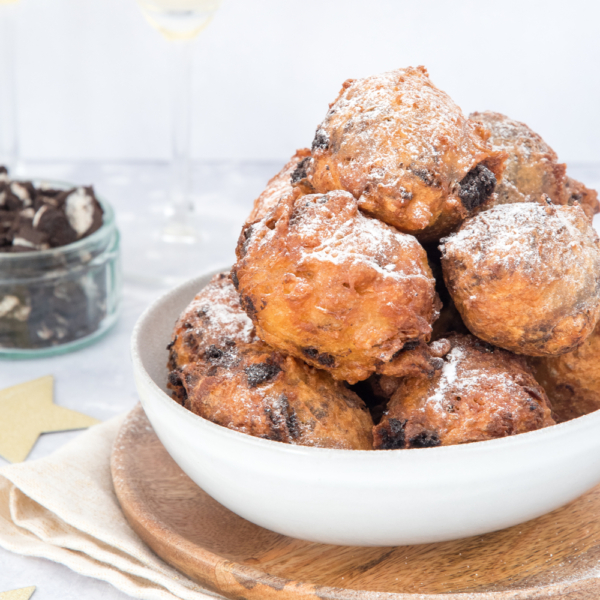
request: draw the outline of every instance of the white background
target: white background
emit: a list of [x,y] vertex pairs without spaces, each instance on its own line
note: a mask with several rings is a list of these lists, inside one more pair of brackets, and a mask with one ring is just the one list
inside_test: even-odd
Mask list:
[[[554,147],[562,160],[574,162],[600,161],[600,2],[588,0],[505,0],[501,2],[462,0],[224,0],[221,11],[195,43],[193,155],[201,159],[281,160],[311,141],[315,128],[346,78],[364,76],[401,66],[425,64],[435,84],[448,92],[467,111],[493,108],[531,125]],[[18,7],[17,46],[19,120],[22,154],[26,159],[165,159],[169,150],[168,42],[147,25],[133,0],[22,0]]]

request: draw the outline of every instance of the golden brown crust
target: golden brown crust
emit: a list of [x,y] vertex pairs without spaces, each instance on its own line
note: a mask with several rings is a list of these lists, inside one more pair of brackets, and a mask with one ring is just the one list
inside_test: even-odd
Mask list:
[[597,235],[580,207],[542,205],[535,203],[499,205],[466,221],[456,233],[442,240],[442,263],[445,281],[464,323],[473,334],[495,345],[520,354],[535,356],[559,355],[574,350],[592,332],[600,315],[600,247]]
[[600,409],[600,326],[596,326],[592,334],[575,351],[556,357],[546,357],[530,359],[536,378],[546,391],[551,403],[556,422],[564,422]]
[[243,306],[255,324],[259,337],[275,348],[302,359],[313,366],[328,370],[335,378],[355,383],[382,369],[399,375],[404,367],[388,365],[407,343],[428,340],[438,310],[433,281],[424,250],[415,239],[361,213],[354,198],[348,192],[336,191],[324,195],[318,194],[282,199],[274,211],[259,222],[244,226],[237,249],[238,260],[234,272]]
[[299,149],[280,171],[274,177],[270,179],[265,189],[254,202],[253,208],[247,220],[250,223],[261,219],[269,212],[273,209],[281,197],[292,192],[292,186],[293,178],[297,183],[302,177],[302,163],[307,161],[311,153],[309,149]]
[[589,218],[600,211],[597,192],[588,188],[580,182],[566,176],[566,165],[558,162],[558,157],[549,145],[536,133],[523,123],[511,119],[499,113],[487,111],[472,113],[469,118],[486,128],[490,134],[489,141],[496,150],[506,152],[508,156],[503,174],[496,187],[496,196],[486,205],[486,209],[498,204],[525,202],[538,202],[544,200],[544,196],[548,196],[554,204],[567,205],[579,203]]
[[451,336],[452,351],[445,356],[444,367],[431,378],[407,378],[400,380],[388,405],[387,411],[379,425],[374,428],[374,447],[378,449],[417,448],[466,443],[492,439],[534,430],[554,424],[546,394],[534,378],[524,359],[483,342],[472,336]]
[[168,369],[174,369],[183,367],[200,359],[209,348],[240,344],[253,344],[260,341],[251,322],[241,308],[239,296],[233,287],[229,273],[220,273],[198,294],[186,308],[177,321],[168,347],[169,351]]
[[436,240],[453,229],[492,193],[496,178],[502,175],[504,153],[494,151],[486,141],[487,133],[477,124],[465,118],[460,109],[447,95],[432,84],[424,67],[397,70],[364,79],[347,81],[317,131],[312,147],[312,160],[308,168],[308,180],[318,193],[345,189],[358,199],[361,210],[423,240]]
[[523,123],[511,119],[499,113],[487,111],[472,113],[469,118],[487,129],[490,133],[489,141],[495,149],[504,151],[508,154],[503,175],[498,181],[495,192],[497,196],[490,205],[521,202],[537,202],[543,199],[544,194],[550,197],[555,204],[563,204],[563,193],[566,177],[566,165],[558,163],[558,156],[540,136]]
[[396,353],[391,361],[382,365],[377,369],[377,373],[386,376],[432,376],[437,368],[441,368],[441,362],[439,359],[445,355],[450,349],[446,339],[441,339],[426,345],[424,341],[408,343],[400,351]]
[[295,359],[275,351],[257,338],[251,322],[239,306],[238,296],[228,274],[217,276],[200,292],[182,315],[174,333],[169,364],[171,371],[168,385],[175,399],[192,412],[215,423],[250,435],[293,444],[344,449],[371,449],[373,423],[367,408],[358,396],[341,383],[334,381],[328,373],[317,370]]
[[[245,347],[235,353],[236,365],[208,364],[205,360],[189,364],[178,373],[186,394],[184,406],[196,414],[225,427],[258,437],[292,444],[331,448],[368,450],[372,448],[372,419],[366,407],[357,395],[342,384],[334,381],[329,374],[315,369],[291,357],[285,357],[262,344],[261,349]],[[250,384],[252,373],[257,373],[259,378],[271,372],[276,373],[271,380],[256,386]]]

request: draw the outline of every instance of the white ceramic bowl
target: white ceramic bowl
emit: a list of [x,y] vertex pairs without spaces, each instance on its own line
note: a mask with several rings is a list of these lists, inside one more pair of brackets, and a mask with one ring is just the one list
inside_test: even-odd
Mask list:
[[554,427],[502,439],[456,446],[403,450],[359,451],[324,449],[291,445],[252,437],[217,425],[191,413],[172,400],[165,391],[167,352],[166,347],[178,315],[195,295],[211,279],[211,274],[189,281],[157,300],[140,318],[134,330],[132,342],[133,365],[137,389],[148,418],[167,451],[192,480],[223,505],[251,522],[285,535],[323,543],[357,545],[396,545],[439,542],[494,531],[532,519],[571,501],[600,482],[600,411]]

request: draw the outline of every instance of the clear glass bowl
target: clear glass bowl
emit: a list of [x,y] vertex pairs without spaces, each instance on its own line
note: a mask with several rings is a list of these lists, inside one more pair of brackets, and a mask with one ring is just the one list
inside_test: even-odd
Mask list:
[[[102,198],[98,199],[104,211],[102,226],[91,235],[66,246],[46,250],[20,253],[0,253],[0,358],[35,358],[54,355],[78,349],[95,341],[107,332],[117,319],[120,304],[121,284],[119,237],[112,208]],[[69,189],[75,186],[45,180],[55,188]]]

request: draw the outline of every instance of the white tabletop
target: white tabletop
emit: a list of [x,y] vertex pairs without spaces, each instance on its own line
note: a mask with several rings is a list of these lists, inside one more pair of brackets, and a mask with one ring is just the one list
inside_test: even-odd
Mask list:
[[[135,321],[148,304],[166,290],[159,287],[141,286],[128,280],[128,240],[123,238],[125,278],[121,316],[115,328],[104,338],[94,345],[74,353],[50,358],[8,362],[0,362],[0,389],[49,374],[55,375],[55,403],[78,410],[101,420],[106,420],[133,407],[137,398],[130,366],[129,337]],[[240,228],[251,207],[253,200],[282,163],[238,163],[215,162],[194,165],[194,188],[197,193],[197,210],[205,230],[204,250],[198,261],[198,274],[233,262],[235,246]],[[137,227],[131,227],[137,216],[160,205],[166,199],[167,171],[165,165],[154,163],[62,163],[58,164],[30,163],[26,165],[26,176],[57,179],[82,184],[93,184],[98,192],[114,206],[122,231],[133,236]],[[33,599],[90,600],[115,600],[129,597],[106,583],[82,576],[61,565],[42,559],[22,557],[0,549],[0,592],[33,585],[38,586]],[[45,456],[76,436],[79,432],[46,434],[39,439],[28,460]],[[600,190],[600,165],[570,165],[569,174],[589,186]],[[0,467],[7,463],[0,458]]]

